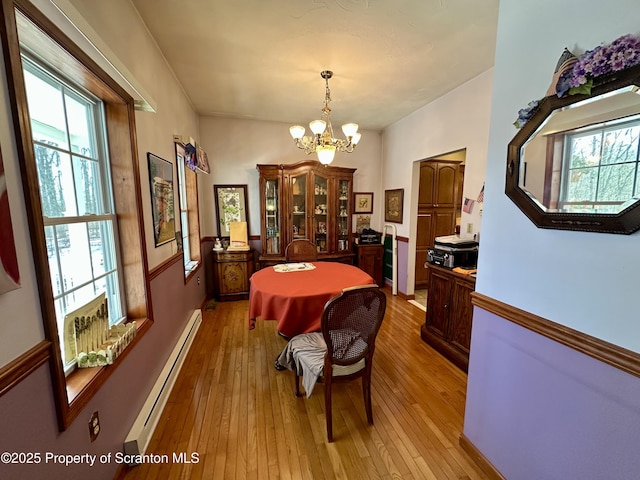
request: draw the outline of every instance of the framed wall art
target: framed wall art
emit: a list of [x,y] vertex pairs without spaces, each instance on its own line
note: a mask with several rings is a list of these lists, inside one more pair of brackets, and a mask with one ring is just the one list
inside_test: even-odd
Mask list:
[[373,213],[373,192],[354,192],[354,203],[353,201],[354,209],[354,213],[359,214]]
[[214,194],[218,223],[218,237],[230,237],[229,223],[233,222],[247,222],[248,217],[247,196],[247,185],[214,185]]
[[154,233],[155,246],[157,247],[165,243],[175,240],[175,220],[174,199],[173,164],[149,152],[147,153],[148,162]]
[[385,190],[385,222],[402,223],[403,219],[403,197],[404,189],[394,189],[392,190]]

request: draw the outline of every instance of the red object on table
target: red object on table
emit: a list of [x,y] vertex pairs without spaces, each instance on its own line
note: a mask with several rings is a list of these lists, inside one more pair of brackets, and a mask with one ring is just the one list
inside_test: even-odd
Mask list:
[[312,270],[281,272],[276,272],[273,267],[267,267],[256,272],[250,278],[249,310],[250,328],[254,328],[256,319],[278,321],[277,330],[283,335],[290,338],[298,334],[319,331],[322,312],[327,301],[337,295],[345,288],[361,285],[375,284],[373,277],[356,267],[336,262],[312,262],[316,268]]

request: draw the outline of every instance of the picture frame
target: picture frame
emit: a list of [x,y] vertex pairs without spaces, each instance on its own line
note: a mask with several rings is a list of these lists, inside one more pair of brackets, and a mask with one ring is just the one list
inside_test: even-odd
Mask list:
[[369,214],[373,213],[373,192],[354,192],[353,197],[354,213],[359,214]]
[[230,237],[229,222],[247,222],[248,216],[247,185],[214,185],[214,193],[215,203],[218,225],[218,238]]
[[171,241],[175,240],[175,233],[174,186],[173,173],[174,165],[170,162],[150,152],[147,153],[148,162],[153,224],[155,247],[162,245]]
[[385,222],[398,223],[403,223],[403,199],[404,189],[392,189],[390,190],[385,190]]

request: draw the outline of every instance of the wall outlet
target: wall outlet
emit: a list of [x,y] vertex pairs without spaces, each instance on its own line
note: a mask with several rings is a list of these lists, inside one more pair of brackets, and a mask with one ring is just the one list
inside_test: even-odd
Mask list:
[[98,436],[100,432],[100,424],[99,420],[98,411],[95,411],[92,415],[89,422],[89,430],[91,442],[95,441]]
[[469,234],[473,233],[473,224],[471,223],[467,223],[467,232],[465,232]]

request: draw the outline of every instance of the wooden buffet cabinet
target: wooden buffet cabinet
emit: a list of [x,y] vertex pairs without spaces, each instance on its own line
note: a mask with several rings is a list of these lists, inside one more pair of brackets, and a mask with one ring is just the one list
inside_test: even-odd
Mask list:
[[318,261],[340,261],[346,263],[353,263],[352,240],[352,214],[353,174],[356,169],[340,167],[324,166],[315,161],[305,161],[292,164],[280,165],[262,164],[256,165],[260,175],[261,237],[262,249],[259,259],[261,267],[285,262],[285,248],[293,239],[308,238],[318,247]]
[[471,302],[471,295],[475,288],[475,277],[454,272],[449,269],[429,264],[427,268],[428,288],[426,322],[421,328],[421,338],[460,368],[466,372],[468,369],[473,310]]
[[214,279],[215,297],[220,301],[228,301],[233,300],[248,299],[249,295],[249,279],[254,272],[255,268],[254,255],[254,249],[247,251],[234,251],[230,252],[225,250],[219,251],[213,250],[212,255],[214,267]]

